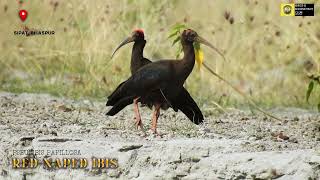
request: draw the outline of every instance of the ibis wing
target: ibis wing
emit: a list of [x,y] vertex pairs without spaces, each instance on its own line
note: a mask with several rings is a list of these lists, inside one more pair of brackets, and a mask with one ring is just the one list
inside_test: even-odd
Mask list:
[[193,99],[185,88],[183,88],[179,94],[179,95],[172,103],[174,107],[182,111],[193,123],[198,124],[202,123],[204,118],[202,113],[195,101]]
[[[108,100],[111,96],[113,96],[114,93],[118,91],[117,90],[127,81],[123,81],[125,82],[121,82],[117,87],[111,94],[111,95],[108,96]],[[108,106],[108,105],[107,104],[107,106]]]
[[131,97],[129,96],[127,97],[125,97],[121,99],[116,103],[112,106],[112,108],[105,114],[111,116],[112,116],[116,114],[128,105],[131,104],[132,104],[134,98],[131,95]]
[[162,62],[163,63],[159,63],[155,62],[157,63],[152,63],[148,64],[141,68],[135,73],[127,80],[120,84],[116,89],[108,98],[107,105],[113,105],[123,98],[131,96],[136,97],[138,97],[146,94],[157,89],[165,88],[166,87],[161,87],[166,85],[169,80],[170,82],[171,72],[170,63]]

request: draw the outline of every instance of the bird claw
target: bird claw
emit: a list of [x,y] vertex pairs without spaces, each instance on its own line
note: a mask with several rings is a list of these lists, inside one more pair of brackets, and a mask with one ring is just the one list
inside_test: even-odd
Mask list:
[[137,121],[135,121],[135,125],[138,130],[139,126],[142,128],[143,128],[142,122],[140,118],[138,120],[135,118],[133,118]]
[[142,118],[138,118],[138,120],[137,120],[136,116],[134,119],[136,120],[135,123],[136,128],[138,131],[139,127],[140,127],[144,137],[146,137],[146,133],[143,127],[143,125],[141,119]]
[[157,136],[162,137],[162,135],[155,129],[151,128],[150,131],[151,129],[152,133],[156,135]]

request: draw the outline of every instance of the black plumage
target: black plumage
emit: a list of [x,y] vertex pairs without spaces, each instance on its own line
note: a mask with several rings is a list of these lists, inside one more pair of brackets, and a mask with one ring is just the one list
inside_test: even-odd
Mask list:
[[[139,100],[142,104],[153,105],[156,107],[156,111],[160,111],[160,107],[164,109],[171,107],[176,111],[181,110],[190,120],[196,124],[203,122],[203,116],[200,109],[187,91],[183,86],[184,82],[191,72],[194,66],[195,61],[195,57],[193,43],[196,41],[214,48],[212,45],[198,35],[195,31],[188,29],[189,30],[184,30],[181,36],[181,43],[183,48],[184,56],[181,60],[163,60],[151,63],[149,60],[143,57],[143,49],[145,45],[145,40],[143,40],[139,47],[139,42],[135,42],[132,52],[131,66],[132,76],[127,80],[121,83],[109,97],[108,96],[107,106],[113,106],[106,115],[114,115],[120,111],[126,106],[132,103],[135,99],[139,98]],[[153,129],[156,133],[156,122],[160,112],[155,112],[153,120]],[[125,43],[122,43],[116,50],[120,48]],[[136,64],[140,59],[139,65]]]

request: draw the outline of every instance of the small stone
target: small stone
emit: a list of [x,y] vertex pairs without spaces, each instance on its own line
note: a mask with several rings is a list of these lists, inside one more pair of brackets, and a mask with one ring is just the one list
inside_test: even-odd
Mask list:
[[8,175],[8,171],[7,171],[3,169],[1,173],[1,177],[2,176],[6,177]]
[[171,159],[172,157],[172,162],[176,164],[179,163],[183,162],[182,161],[182,158],[181,153],[175,153],[170,156],[172,156]]
[[295,138],[291,138],[290,137],[289,142],[295,143],[298,143],[298,140]]
[[264,145],[260,144],[258,146],[257,144],[257,149],[261,151],[265,151],[266,149],[266,147]]
[[289,137],[283,134],[283,132],[280,132],[277,137],[278,139],[285,140],[289,140]]
[[73,110],[72,108],[68,107],[65,105],[59,105],[58,104],[57,109],[64,112],[69,112]]
[[263,172],[256,177],[258,179],[275,179],[280,177],[284,175],[283,173],[277,172],[277,170],[275,169],[271,169],[267,170]]
[[196,157],[192,157],[191,160],[192,162],[196,162],[196,163],[200,161],[201,159]]
[[247,139],[250,141],[256,141],[258,139],[254,136],[252,136]]
[[51,133],[53,136],[57,136],[57,132],[56,131],[52,131]]
[[128,146],[124,146],[118,150],[121,152],[126,152],[132,150],[141,148],[143,145],[130,145]]
[[110,177],[117,178],[119,177],[121,173],[118,169],[113,169],[115,170],[111,170],[106,174]]
[[244,121],[246,121],[250,119],[247,117],[243,117],[239,120]]
[[128,175],[129,179],[138,178],[140,175],[140,171],[135,171],[131,172],[130,170],[130,174],[129,177]]
[[19,141],[31,141],[36,137],[23,137],[19,139],[21,140]]
[[181,177],[187,176],[188,175],[191,168],[192,167],[188,164],[183,164],[179,166],[178,166],[176,170],[176,176]]
[[203,131],[207,133],[210,133],[212,131],[208,128],[204,128]]
[[101,169],[91,169],[93,170],[89,171],[90,174],[95,175],[99,175],[103,172],[102,171]]
[[202,151],[201,157],[209,157],[210,150],[209,149],[205,150],[203,153]]
[[168,135],[167,133],[167,138],[173,138],[174,136],[174,134],[170,133]]

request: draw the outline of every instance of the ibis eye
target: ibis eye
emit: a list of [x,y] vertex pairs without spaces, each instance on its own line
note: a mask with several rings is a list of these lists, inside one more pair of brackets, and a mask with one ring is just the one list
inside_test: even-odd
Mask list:
[[143,37],[142,33],[138,32],[135,32],[134,35],[136,38],[140,38]]

